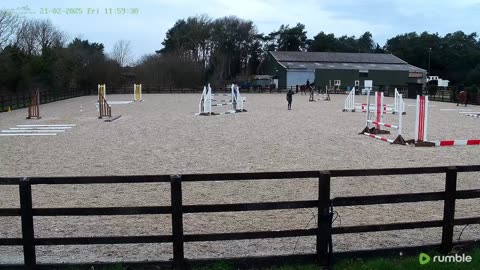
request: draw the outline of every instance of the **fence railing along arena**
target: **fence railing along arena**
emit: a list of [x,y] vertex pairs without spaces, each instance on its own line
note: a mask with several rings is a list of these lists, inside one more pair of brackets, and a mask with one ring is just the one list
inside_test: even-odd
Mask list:
[[39,90],[36,90],[35,93],[32,98],[30,104],[28,108],[28,114],[26,118],[27,119],[31,119],[33,118],[40,119],[39,107],[40,103],[40,94]]
[[[23,267],[33,269],[60,266],[59,264],[37,264],[36,247],[41,246],[74,245],[98,245],[148,243],[173,243],[173,260],[163,261],[144,261],[141,265],[158,265],[180,269],[217,260],[230,261],[239,264],[253,262],[257,268],[263,264],[282,263],[290,261],[315,262],[321,265],[330,266],[333,258],[390,255],[402,252],[406,255],[435,248],[446,253],[452,250],[454,245],[478,245],[478,239],[467,241],[453,242],[454,225],[480,224],[480,216],[465,218],[455,218],[456,202],[460,200],[480,198],[480,189],[457,190],[457,174],[464,172],[480,172],[480,165],[468,166],[373,169],[316,171],[296,171],[249,173],[205,174],[133,176],[77,177],[5,178],[0,178],[0,185],[18,186],[20,191],[20,208],[0,208],[0,216],[9,217],[21,216],[22,237],[0,238],[0,246],[23,246],[24,265],[0,265],[3,268]],[[162,206],[65,208],[34,208],[32,202],[32,186],[41,185],[72,185],[146,183],[163,183],[170,183],[171,198],[170,205]],[[202,204],[184,205],[183,186],[193,182],[260,180],[282,181],[307,178],[318,181],[318,199],[312,200],[263,202],[257,203]],[[167,235],[86,237],[38,237],[35,233],[34,217],[99,216],[105,215],[171,215],[172,233]],[[305,229],[291,229],[275,231],[261,231],[193,234],[184,232],[184,214],[200,214],[221,212],[254,211],[262,211],[284,209],[303,209],[312,208],[318,211],[316,227]],[[316,236],[316,253],[295,255],[277,256],[208,259],[190,259],[185,256],[185,245],[194,242],[227,241],[236,240],[285,238],[302,236]],[[440,192],[430,192],[342,197],[331,197],[331,178],[390,175],[417,175],[419,174],[445,174],[445,190]],[[424,221],[426,216],[422,216],[422,221],[332,227],[333,209],[343,207],[410,203],[431,201],[443,201],[444,206],[442,219]],[[331,240],[333,235],[428,228],[442,227],[441,243],[429,245],[335,252]],[[128,266],[130,262],[122,262]],[[440,213],[434,213],[435,218]],[[92,266],[93,262],[87,265]]]
[[[32,98],[36,95],[36,91],[34,92],[20,93],[12,95],[6,95],[0,96],[0,112],[6,112],[11,111],[17,109],[29,107],[31,103]],[[83,96],[88,94],[87,91],[81,91],[77,89],[67,89],[69,90],[62,91],[58,93],[54,91],[39,90],[39,104],[43,104],[66,99]]]

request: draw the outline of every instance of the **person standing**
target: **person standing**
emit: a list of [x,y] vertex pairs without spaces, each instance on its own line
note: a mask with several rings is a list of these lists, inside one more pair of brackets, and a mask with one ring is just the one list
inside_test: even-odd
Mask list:
[[291,110],[291,104],[293,99],[293,95],[295,94],[291,89],[287,92],[286,97],[286,99],[288,103],[288,110]]

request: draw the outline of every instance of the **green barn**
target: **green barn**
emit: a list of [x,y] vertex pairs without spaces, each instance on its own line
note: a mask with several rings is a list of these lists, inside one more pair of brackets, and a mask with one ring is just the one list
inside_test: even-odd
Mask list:
[[310,52],[270,51],[263,62],[261,67],[263,74],[271,75],[278,79],[276,82],[279,89],[295,88],[298,85],[305,85],[307,80],[314,82],[316,87],[334,86],[335,82],[339,84],[339,88],[347,90],[355,86],[363,87],[365,80],[372,80],[374,85],[375,90],[387,91],[394,88],[413,89],[421,89],[426,82],[426,70],[411,65],[399,58],[391,54],[359,53]]

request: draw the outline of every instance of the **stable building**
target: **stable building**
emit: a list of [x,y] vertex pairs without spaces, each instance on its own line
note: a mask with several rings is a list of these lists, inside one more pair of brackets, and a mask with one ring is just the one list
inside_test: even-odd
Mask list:
[[304,85],[308,80],[316,86],[321,88],[338,86],[337,88],[348,90],[355,86],[364,87],[364,80],[373,80],[373,85],[375,90],[385,91],[395,88],[409,89],[410,94],[422,89],[426,82],[426,70],[411,65],[399,58],[391,54],[361,53],[308,52],[270,51],[262,64],[261,69],[264,74],[272,75],[276,79],[277,87],[281,89],[294,88],[298,85]]

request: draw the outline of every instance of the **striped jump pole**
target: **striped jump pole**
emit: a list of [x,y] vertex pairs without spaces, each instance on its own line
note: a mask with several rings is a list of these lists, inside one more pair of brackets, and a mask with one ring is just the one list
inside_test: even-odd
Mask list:
[[372,138],[378,139],[383,141],[388,142],[392,144],[396,143],[395,142],[394,140],[379,136],[365,132],[361,134],[368,136]]
[[[403,138],[401,134],[402,132],[402,118],[403,112],[401,107],[398,116],[399,116],[398,125],[391,124],[382,122],[383,116],[383,111],[379,108],[383,107],[383,93],[375,92],[375,115],[376,119],[374,120],[370,119],[371,116],[370,111],[370,91],[367,94],[367,103],[366,126],[364,130],[360,134],[366,135],[373,138],[388,142],[392,144],[397,144],[406,145],[407,143]],[[390,139],[383,137],[378,136],[374,134],[390,134],[390,131],[380,129],[380,126],[396,129],[398,134],[398,136],[394,139]],[[370,129],[370,124],[376,125]]]
[[[370,90],[367,93],[367,104],[366,123],[366,127],[361,133],[367,132],[373,134],[390,134],[390,131],[382,130],[380,127],[383,122],[383,110],[380,109],[383,107],[383,92],[375,92],[374,96],[375,100],[374,106],[375,110],[372,110],[372,106],[370,104]],[[370,124],[374,124],[375,127],[370,128]],[[370,113],[376,113],[373,115]],[[373,119],[370,118],[373,117]]]
[[417,95],[416,106],[416,114],[415,137],[415,146],[429,146],[427,147],[435,146],[435,144],[427,141],[428,121],[428,116],[429,101],[428,96],[421,96]]
[[[377,122],[382,122],[383,120],[383,115],[382,111],[383,103],[383,92],[375,92],[376,100],[375,104],[376,112],[375,111],[376,115]],[[377,124],[376,127],[379,131],[380,129],[380,125]]]
[[428,96],[421,96],[417,95],[416,104],[416,113],[415,134],[415,138],[406,142],[411,143],[416,146],[423,147],[431,147],[435,146],[435,143],[427,141],[428,121],[428,116],[429,101]]
[[468,140],[448,140],[436,141],[432,142],[435,143],[435,146],[461,146],[476,145],[480,145],[480,139],[472,139]]
[[480,118],[480,114],[465,114],[466,116]]
[[37,91],[33,94],[29,107],[28,108],[28,114],[26,118],[26,119],[30,119],[34,118],[39,119],[41,118],[39,113],[40,95],[39,90],[35,90]]
[[[382,113],[385,114],[396,114],[400,111],[400,107],[402,109],[404,116],[406,113],[405,106],[406,106],[404,101],[403,98],[396,88],[395,89],[394,104],[386,104],[384,103],[384,99],[383,95],[381,98],[382,100],[382,104],[381,107],[383,111]],[[353,103],[352,107],[352,111],[357,111],[365,113],[367,112],[367,103]],[[370,112],[378,111],[377,110],[377,108],[374,104],[374,107],[370,107]]]
[[429,142],[427,140],[428,114],[428,96],[417,96],[416,131],[415,135],[415,139],[410,141],[415,141],[415,146],[430,146],[428,147],[437,146],[461,146],[480,145],[480,139],[453,140],[441,140]]

